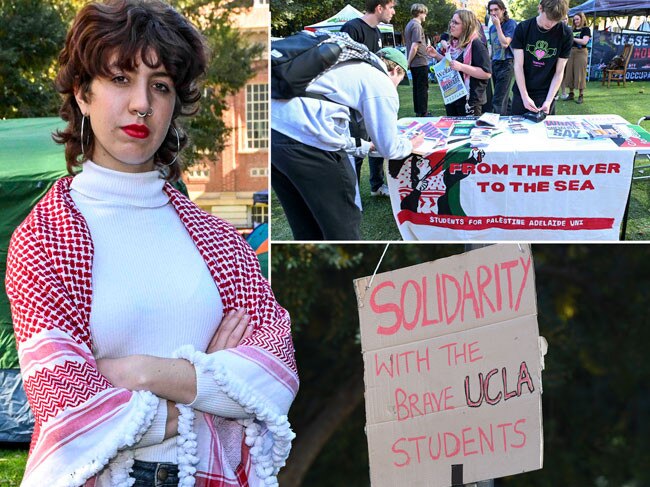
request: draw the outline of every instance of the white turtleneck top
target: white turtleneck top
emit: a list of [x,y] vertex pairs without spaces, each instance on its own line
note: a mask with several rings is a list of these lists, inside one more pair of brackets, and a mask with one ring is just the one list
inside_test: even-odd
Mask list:
[[[111,170],[89,161],[83,164],[83,171],[72,180],[71,197],[88,224],[94,247],[92,274],[93,293],[90,320],[93,353],[96,358],[116,358],[137,354],[171,357],[173,352],[182,345],[191,344],[198,350],[206,349],[223,316],[223,304],[217,288],[203,259],[163,190],[164,181],[158,171],[132,174]],[[175,437],[163,441],[167,416],[166,401],[160,400],[158,411],[150,428],[136,446],[135,458],[144,461],[177,462]],[[231,418],[242,418],[247,416],[240,406],[218,390],[214,380],[207,374],[197,374],[197,398],[189,405],[196,409]]]

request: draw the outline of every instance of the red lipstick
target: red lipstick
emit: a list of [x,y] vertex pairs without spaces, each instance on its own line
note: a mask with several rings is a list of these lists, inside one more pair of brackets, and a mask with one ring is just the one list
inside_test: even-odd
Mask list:
[[140,139],[144,139],[148,137],[150,132],[146,125],[133,124],[126,126],[120,128],[128,135],[132,137]]

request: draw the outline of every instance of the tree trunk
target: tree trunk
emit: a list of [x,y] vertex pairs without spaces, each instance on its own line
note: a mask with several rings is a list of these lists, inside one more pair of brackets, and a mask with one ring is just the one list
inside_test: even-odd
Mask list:
[[339,387],[329,399],[322,401],[322,411],[313,422],[296,436],[287,465],[281,470],[278,479],[281,487],[299,487],[309,469],[326,443],[339,427],[351,414],[363,399],[363,370],[360,366],[348,380]]

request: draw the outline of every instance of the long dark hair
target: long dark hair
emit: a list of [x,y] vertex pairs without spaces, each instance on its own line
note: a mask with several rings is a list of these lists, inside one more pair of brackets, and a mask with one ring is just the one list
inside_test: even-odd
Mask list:
[[82,8],[77,15],[67,35],[65,45],[59,56],[60,69],[55,80],[56,90],[65,97],[59,113],[68,124],[64,130],[55,132],[52,136],[56,143],[65,144],[65,154],[68,172],[73,175],[76,168],[93,154],[94,138],[89,127],[84,142],[85,155],[81,149],[81,125],[83,116],[74,95],[76,89],[80,89],[84,99],[89,92],[91,81],[98,76],[110,76],[110,63],[122,70],[133,71],[138,58],[152,69],[162,64],[173,80],[176,92],[176,101],[168,133],[154,156],[154,164],[164,170],[165,178],[173,182],[181,176],[181,168],[178,158],[170,165],[178,153],[178,145],[182,149],[187,143],[187,134],[175,123],[178,115],[193,115],[198,111],[201,94],[197,81],[205,72],[208,58],[206,45],[202,36],[188,20],[166,4],[158,0],[109,0],[104,3],[91,3]]
[[491,5],[495,5],[499,7],[500,9],[504,11],[504,22],[510,20],[509,17],[506,5],[505,4],[502,0],[490,0],[487,5],[488,17],[489,15],[489,10]]

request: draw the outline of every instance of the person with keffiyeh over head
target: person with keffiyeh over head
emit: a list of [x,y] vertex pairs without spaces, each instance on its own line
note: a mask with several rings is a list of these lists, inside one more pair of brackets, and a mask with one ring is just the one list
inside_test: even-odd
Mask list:
[[[468,96],[457,100],[445,106],[447,116],[464,116],[469,115],[480,116],[482,112],[482,107],[487,101],[487,85],[491,75],[491,66],[489,54],[487,47],[479,38],[477,26],[480,25],[473,12],[462,9],[455,11],[449,24],[449,33],[450,37],[448,50],[452,59],[450,68],[460,72],[468,92]],[[429,46],[426,53],[440,61],[444,56],[433,47]]]
[[269,284],[262,276],[255,253],[231,225],[203,211],[171,185],[181,175],[180,152],[188,140],[176,117],[197,113],[201,90],[197,81],[207,69],[207,52],[203,38],[189,21],[160,0],[108,0],[104,3],[88,3],[76,16],[59,59],[56,87],[63,96],[61,114],[68,126],[53,135],[56,142],[63,144],[70,177],[59,179],[11,236],[6,279],[23,382],[36,422],[22,487],[191,486],[229,487],[277,485],[277,472],[285,464],[294,435],[285,416],[299,387],[288,314],[275,300]]

